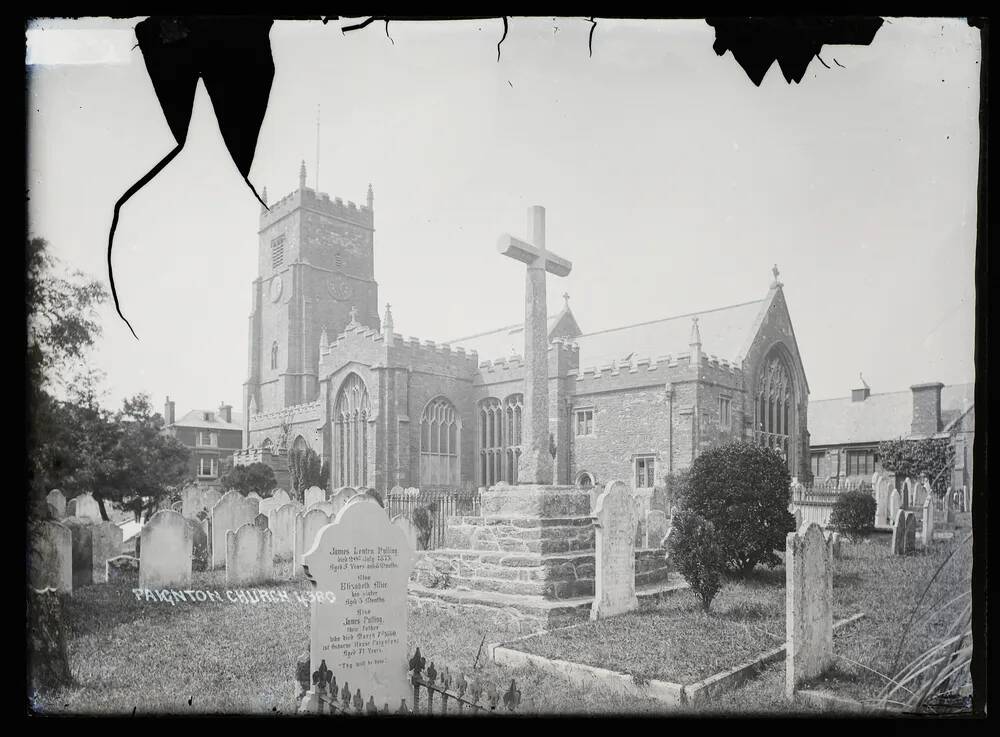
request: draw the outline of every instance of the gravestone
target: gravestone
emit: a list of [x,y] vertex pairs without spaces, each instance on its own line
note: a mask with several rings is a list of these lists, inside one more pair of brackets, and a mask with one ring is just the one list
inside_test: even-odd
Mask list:
[[269,521],[267,515],[262,513],[260,513],[254,518],[253,523],[254,525],[261,529],[269,529]]
[[905,510],[899,509],[896,513],[894,520],[890,549],[893,555],[904,555],[906,551],[905,548],[905,524],[906,514]]
[[226,576],[226,585],[239,585],[264,583],[274,579],[273,561],[272,534],[270,530],[249,522],[235,531],[227,531]]
[[881,477],[880,476],[873,488],[873,492],[876,503],[875,524],[880,527],[886,526],[888,522],[888,491]]
[[53,489],[46,495],[46,502],[54,508],[54,520],[57,521],[66,516],[66,508],[67,504],[66,499],[62,492],[57,489]]
[[70,671],[67,645],[68,629],[64,621],[63,606],[59,592],[54,588],[38,589],[31,588],[28,593],[28,636],[30,697],[33,702],[39,696],[45,696],[58,687],[70,685],[72,680]]
[[925,499],[922,510],[921,544],[925,548],[930,546],[933,538],[935,524],[934,515],[934,506],[933,497],[928,494]]
[[287,492],[279,488],[274,490],[272,496],[262,501],[259,507],[259,512],[267,515],[269,522],[269,527],[273,519],[274,512],[282,506],[292,501]]
[[98,502],[94,499],[91,493],[87,492],[71,499],[67,504],[66,509],[66,516],[71,517],[76,517],[82,519],[90,519],[94,521],[100,521],[102,519]]
[[77,589],[94,583],[93,568],[93,532],[94,522],[89,518],[74,517],[66,517],[61,523],[71,530],[72,540],[72,566],[73,588]]
[[411,548],[415,551],[420,550],[419,541],[419,536],[417,528],[413,525],[412,521],[404,515],[398,515],[392,518],[392,524],[402,529]]
[[292,576],[304,575],[302,568],[302,556],[311,548],[320,529],[334,521],[334,516],[321,509],[310,509],[296,516],[294,551],[294,560]]
[[139,571],[140,559],[136,557],[125,555],[122,555],[109,559],[106,563],[105,579],[108,584],[132,587],[137,587],[139,580]]
[[647,513],[646,522],[646,542],[645,547],[650,548],[659,548],[670,526],[667,515],[663,511],[657,510],[651,510]]
[[613,481],[606,486],[605,490],[598,499],[595,515],[595,596],[590,615],[592,620],[613,616],[638,608],[638,602],[635,592],[635,559],[634,548],[635,508],[628,485],[620,481]]
[[306,511],[317,509],[322,511],[328,515],[332,516],[336,513],[335,506],[332,502],[324,501],[316,502],[306,508]]
[[898,490],[893,489],[889,497],[889,502],[888,506],[889,518],[894,524],[897,517],[897,513],[902,507],[902,499]]
[[905,509],[912,508],[914,505],[915,491],[915,483],[913,479],[908,476],[903,482],[901,498],[901,507]]
[[914,497],[911,506],[915,508],[922,509],[928,496],[928,487],[923,480],[919,480],[914,483]]
[[316,503],[327,501],[325,491],[321,488],[317,486],[312,486],[307,489],[305,493],[305,505],[307,509]]
[[955,510],[954,505],[954,501],[952,489],[949,487],[943,498],[943,522],[946,524],[950,524],[954,523],[954,514]]
[[213,488],[208,488],[196,486],[190,486],[181,491],[181,514],[187,518],[197,518],[198,514],[203,510],[210,512],[216,503],[217,504],[221,497],[220,492]]
[[402,486],[397,485],[389,489],[388,496],[393,497],[400,497],[404,496],[404,490]]
[[334,514],[338,513],[346,504],[349,500],[358,494],[357,490],[351,487],[340,487],[332,494],[329,501],[333,506],[333,510]]
[[906,512],[904,542],[904,553],[908,553],[916,549],[916,515],[912,512]]
[[666,551],[665,556],[669,560],[670,546],[670,539],[672,535],[673,531],[672,524],[667,530],[659,546]]
[[594,484],[588,491],[590,502],[590,511],[593,516],[596,509],[597,501],[600,496],[603,492],[603,488]]
[[[398,704],[411,699],[412,691],[408,678],[407,597],[408,578],[416,556],[402,529],[390,523],[384,510],[376,504],[357,503],[345,507],[331,524],[324,525],[303,557],[304,570],[315,591],[311,613],[310,636],[310,673],[316,673],[324,662],[338,683],[367,696],[378,704]],[[316,686],[310,693],[315,704]]]
[[833,664],[833,631],[832,562],[831,542],[827,540],[818,524],[811,523],[786,536],[786,697],[792,698],[797,687],[801,682],[818,677]]
[[189,584],[191,580],[193,542],[190,528],[182,515],[171,510],[161,510],[152,516],[142,529],[140,536],[140,556],[139,588],[156,588]]
[[29,529],[29,582],[32,589],[43,590],[52,587],[61,593],[73,594],[73,576],[72,559],[73,553],[72,534],[69,528],[60,522],[46,520],[30,524]]
[[189,518],[185,518],[186,523],[190,531],[192,542],[192,570],[201,572],[207,570],[210,562],[210,554],[208,540],[208,532],[204,521]]
[[271,523],[273,552],[276,560],[283,561],[292,560],[294,555],[296,517],[304,510],[298,502],[289,502],[275,510]]
[[118,525],[110,521],[106,521],[92,525],[92,579],[94,583],[106,583],[106,562],[110,559],[118,556],[122,553],[123,531]]
[[231,490],[224,495],[212,509],[212,527],[211,552],[212,568],[222,568],[225,564],[226,548],[226,533],[231,530],[236,530],[243,525],[252,522],[258,512],[258,505],[256,501],[245,497],[237,491]]
[[841,534],[838,532],[826,532],[825,537],[830,546],[831,553],[833,559],[839,559],[841,552]]

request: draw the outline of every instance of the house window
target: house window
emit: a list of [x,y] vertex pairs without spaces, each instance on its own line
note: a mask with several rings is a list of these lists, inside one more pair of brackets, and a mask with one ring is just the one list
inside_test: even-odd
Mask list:
[[276,238],[271,241],[272,268],[276,269],[282,266],[284,261],[285,245],[285,237],[283,235]]
[[854,476],[859,475],[866,476],[870,476],[874,473],[876,457],[874,451],[869,450],[867,451],[847,451],[847,476]]
[[636,488],[649,488],[654,486],[655,472],[655,460],[653,456],[640,456],[635,459],[636,481]]
[[593,409],[576,410],[576,436],[593,435]]
[[210,431],[206,430],[199,431],[199,444],[208,446],[209,445],[215,445],[212,441],[212,435]]
[[201,456],[199,459],[199,476],[208,477],[213,477],[217,475],[217,460],[215,457],[207,456]]
[[720,411],[720,426],[724,429],[729,429],[731,426],[731,415],[730,411],[731,405],[731,401],[729,397],[720,397],[719,403]]

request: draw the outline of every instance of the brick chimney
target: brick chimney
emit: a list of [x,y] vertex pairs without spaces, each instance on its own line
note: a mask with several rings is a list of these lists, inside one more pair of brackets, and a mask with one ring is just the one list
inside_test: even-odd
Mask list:
[[165,401],[164,414],[165,425],[172,425],[175,421],[175,402],[173,401],[167,396]]
[[940,382],[915,385],[911,386],[913,402],[911,434],[927,436],[937,433],[940,429],[941,391],[944,385]]
[[232,406],[224,403],[221,403],[219,407],[219,415],[222,420],[227,423],[232,423]]

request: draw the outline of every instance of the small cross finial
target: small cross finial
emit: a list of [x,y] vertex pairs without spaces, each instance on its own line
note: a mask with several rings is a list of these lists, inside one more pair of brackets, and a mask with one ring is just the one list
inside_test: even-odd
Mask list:
[[564,304],[565,308],[568,308],[568,304],[570,296],[568,292],[564,292],[562,296],[564,300]]
[[774,277],[774,285],[780,286],[782,284],[779,280],[779,270],[776,264],[772,267],[772,273]]

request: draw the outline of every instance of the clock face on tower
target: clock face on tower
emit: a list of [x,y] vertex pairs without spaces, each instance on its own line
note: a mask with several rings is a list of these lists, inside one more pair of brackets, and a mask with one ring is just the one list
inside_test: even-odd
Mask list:
[[339,276],[333,276],[328,280],[327,285],[330,294],[336,299],[340,301],[345,301],[351,298],[353,294],[353,288],[349,281]]
[[269,291],[271,300],[276,302],[281,296],[283,284],[281,275],[274,276],[270,283]]

